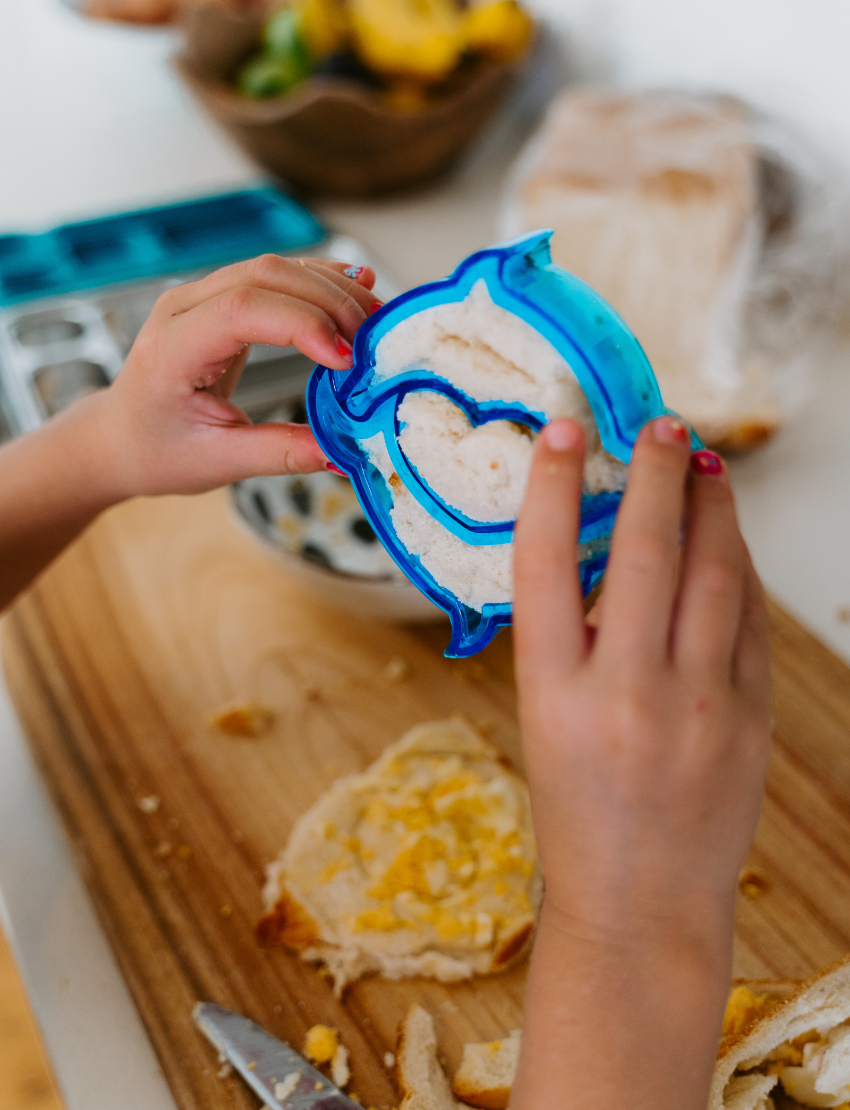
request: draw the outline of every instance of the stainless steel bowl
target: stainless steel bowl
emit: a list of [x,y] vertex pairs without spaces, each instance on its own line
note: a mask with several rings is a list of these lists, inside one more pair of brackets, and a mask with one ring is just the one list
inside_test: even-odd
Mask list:
[[348,479],[331,473],[324,472],[300,476],[268,476],[248,479],[231,487],[232,502],[238,517],[248,530],[276,552],[286,569],[307,591],[343,610],[361,616],[401,622],[428,623],[447,619],[446,615],[403,575],[379,542],[364,515]]

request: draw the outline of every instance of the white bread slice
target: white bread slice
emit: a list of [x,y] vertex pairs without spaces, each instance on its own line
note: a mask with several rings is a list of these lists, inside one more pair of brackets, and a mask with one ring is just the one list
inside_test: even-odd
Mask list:
[[510,1099],[511,1089],[515,1078],[520,1046],[520,1030],[513,1030],[507,1037],[496,1041],[464,1045],[462,1060],[452,1082],[452,1089],[457,1098],[469,1105],[487,1110],[506,1110]]
[[342,778],[296,823],[282,856],[269,867],[264,896],[268,912],[256,929],[261,942],[291,946],[306,960],[325,963],[340,993],[347,982],[374,970],[391,979],[420,975],[451,981],[502,970],[520,958],[530,944],[542,892],[526,784],[506,763],[498,750],[459,718],[414,727],[363,773]]
[[[850,1080],[850,959],[849,955],[802,982],[746,983],[753,994],[768,995],[770,1006],[766,1013],[738,1030],[729,1032],[722,1038],[710,1092],[708,1110],[761,1110],[772,1105],[770,1093],[776,1084],[784,1084],[786,1091],[792,1079],[797,1079],[796,1096],[801,1105],[839,1105],[849,1099],[840,1093]],[[790,1077],[785,1067],[794,1055],[804,1054],[805,1067],[792,1067]],[[792,1046],[791,1041],[811,1034],[811,1042],[804,1046]],[[810,1080],[813,1094],[799,1095],[806,1088],[798,1083]],[[837,1101],[829,1101],[831,1091]]]
[[453,1097],[449,1083],[437,1057],[437,1043],[432,1016],[420,1005],[412,1005],[400,1025],[398,1034],[396,1052],[396,1072],[399,1089],[404,1098],[398,1110],[454,1110],[458,1105]]
[[659,91],[628,94],[581,88],[563,93],[551,105],[543,128],[522,162],[508,220],[513,234],[552,226],[552,259],[591,285],[617,309],[636,334],[655,370],[666,404],[686,418],[709,445],[744,450],[770,437],[782,421],[779,407],[770,390],[763,361],[745,361],[740,355],[740,335],[746,296],[756,269],[761,236],[757,189],[758,160],[742,105],[732,99]]

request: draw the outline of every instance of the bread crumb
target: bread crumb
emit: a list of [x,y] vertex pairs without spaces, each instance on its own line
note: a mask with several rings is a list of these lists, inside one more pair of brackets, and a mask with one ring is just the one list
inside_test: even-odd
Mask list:
[[383,676],[388,682],[397,682],[402,681],[411,675],[411,668],[409,663],[402,657],[395,657],[384,667]]
[[285,1101],[298,1085],[302,1074],[300,1070],[287,1074],[282,1081],[275,1084],[273,1091],[275,1099],[279,1102]]
[[178,847],[176,851],[178,858],[185,860],[189,859],[192,855],[192,850],[189,845],[183,844]]
[[247,1070],[254,1070],[256,1066],[256,1062],[249,1062],[246,1066]]
[[338,1044],[331,1066],[331,1077],[334,1084],[341,1089],[347,1086],[351,1077],[350,1069],[348,1061],[349,1055],[348,1051],[342,1044]]
[[274,722],[274,714],[268,707],[254,702],[246,702],[223,708],[210,716],[208,720],[211,726],[228,735],[254,738],[268,731]]
[[138,799],[138,805],[141,811],[146,814],[154,814],[159,810],[161,801],[158,795],[150,795]]
[[321,1081],[317,1081],[314,1086],[314,1089],[318,1091],[318,1090],[322,1090],[324,1087],[324,1083]]
[[844,623],[850,623],[850,605],[841,605],[836,610],[836,617],[839,622]]
[[750,900],[754,900],[763,896],[770,889],[770,880],[761,872],[752,868],[748,868],[741,871],[738,881],[738,887],[741,894]]
[[216,1074],[218,1079],[223,1079],[231,1075],[233,1069],[229,1060],[221,1053],[218,1054],[218,1059],[221,1065]]
[[162,841],[154,848],[154,856],[158,859],[165,859],[172,853],[172,846],[170,842],[166,841]]
[[395,1057],[394,1053],[390,1052],[386,1052],[384,1055],[384,1063],[387,1068],[392,1068],[395,1064]]
[[224,918],[232,917],[233,911],[233,907],[229,904],[225,904],[220,907],[219,914]]

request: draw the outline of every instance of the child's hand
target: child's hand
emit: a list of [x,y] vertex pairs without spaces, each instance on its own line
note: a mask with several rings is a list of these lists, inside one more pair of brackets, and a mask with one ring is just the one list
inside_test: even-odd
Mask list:
[[108,447],[120,495],[200,492],[254,475],[308,472],[325,468],[326,460],[306,425],[255,424],[228,400],[240,378],[251,343],[295,346],[309,357],[340,371],[352,366],[351,343],[357,330],[376,304],[371,288],[375,273],[355,267],[355,279],[346,276],[347,264],[311,259],[288,259],[267,255],[214,272],[200,281],[178,286],[160,297],[138,337],[114,386],[97,398],[103,447]]
[[352,367],[351,342],[360,324],[374,310],[373,271],[320,260],[292,260],[269,255],[215,272],[200,281],[176,287],[160,297],[113,385],[81,400],[31,434],[17,438],[0,448],[0,611],[103,510],[133,495],[201,492],[253,475],[316,471],[325,468],[326,460],[307,425],[254,424],[229,399],[241,375],[251,342],[296,347],[310,357],[340,371]]
[[[766,617],[762,591],[737,525],[728,473],[714,454],[698,451],[689,467],[689,437],[681,422],[665,417],[645,427],[637,443],[614,533],[597,628],[586,625],[575,564],[584,450],[583,431],[571,421],[556,421],[541,435],[515,540],[515,643],[525,754],[546,894],[528,990],[523,1056],[512,1109],[581,1106],[583,1110],[629,1105],[638,1110],[704,1107],[729,978],[736,878],[758,819],[769,743],[769,692]],[[560,1068],[570,1070],[560,1087],[551,1077]]]

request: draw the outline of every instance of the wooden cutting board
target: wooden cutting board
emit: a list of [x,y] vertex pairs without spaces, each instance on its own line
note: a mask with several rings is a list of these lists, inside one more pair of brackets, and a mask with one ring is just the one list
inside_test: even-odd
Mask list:
[[[353,1088],[367,1106],[394,1107],[398,1097],[383,1055],[393,1049],[397,1024],[411,1002],[419,1001],[435,1015],[447,1064],[456,1067],[464,1041],[494,1038],[521,1024],[524,969],[451,987],[417,979],[392,984],[375,978],[356,983],[340,1003],[322,975],[283,950],[261,950],[254,938],[264,867],[282,848],[294,820],[340,775],[363,769],[412,724],[461,712],[484,726],[509,757],[521,766],[508,633],[472,661],[446,661],[447,626],[399,627],[349,617],[298,591],[275,558],[234,524],[223,492],[200,497],[134,501],[106,514],[13,609],[3,626],[3,661],[13,697],[95,903],[181,1110],[255,1107],[255,1100],[236,1078],[218,1078],[214,1055],[190,1022],[193,1003],[203,998],[236,1009],[299,1048],[307,1028],[318,1021],[337,1027],[353,1056]],[[850,949],[850,670],[774,604],[771,608],[775,688],[775,747],[764,811],[750,860],[760,876],[760,896],[740,898],[734,972],[749,977],[803,975]],[[208,715],[228,702],[263,702],[276,714],[272,730],[255,740],[229,737],[209,726]],[[139,807],[142,798],[159,799],[154,812]]]

